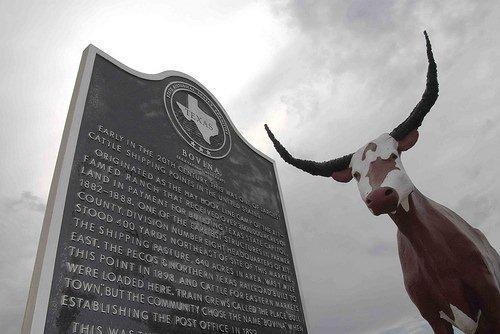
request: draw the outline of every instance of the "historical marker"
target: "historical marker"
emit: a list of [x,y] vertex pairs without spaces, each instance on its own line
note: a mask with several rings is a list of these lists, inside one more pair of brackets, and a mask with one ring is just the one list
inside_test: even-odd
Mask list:
[[170,71],[155,75],[142,74],[124,66],[93,46],[89,46],[84,53],[61,145],[46,212],[23,326],[22,333],[135,334],[158,333],[235,333],[240,334],[307,333],[276,172],[273,161],[249,145],[234,127],[216,98],[194,79],[182,73]]

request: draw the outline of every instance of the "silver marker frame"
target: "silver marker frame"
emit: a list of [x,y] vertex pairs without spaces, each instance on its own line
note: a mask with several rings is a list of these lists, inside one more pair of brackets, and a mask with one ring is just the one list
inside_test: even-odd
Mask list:
[[40,334],[44,332],[48,309],[58,243],[61,229],[64,209],[80,128],[95,60],[97,55],[101,56],[120,68],[137,77],[149,80],[162,80],[170,76],[179,76],[191,80],[203,88],[218,105],[235,132],[249,148],[262,157],[271,162],[274,168],[289,243],[302,305],[305,326],[307,327],[307,314],[302,293],[302,288],[295,260],[293,243],[290,237],[288,221],[275,161],[254,147],[245,139],[234,125],[224,108],[211,92],[195,79],[181,72],[175,71],[166,71],[155,74],[147,74],[134,70],[118,61],[91,44],[84,50],[77,77],[65,125],[50,189],[41,232],[22,326],[20,334]]

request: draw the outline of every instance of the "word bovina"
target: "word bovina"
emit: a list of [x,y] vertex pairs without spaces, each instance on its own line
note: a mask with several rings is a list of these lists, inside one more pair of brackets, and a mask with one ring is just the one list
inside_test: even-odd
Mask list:
[[274,163],[247,143],[234,127],[220,104],[200,83],[184,74],[171,71],[149,76],[130,69],[90,45],[84,53],[65,129],[51,189],[31,285],[22,333],[117,334],[202,333],[261,334],[274,333],[307,333],[304,316]]

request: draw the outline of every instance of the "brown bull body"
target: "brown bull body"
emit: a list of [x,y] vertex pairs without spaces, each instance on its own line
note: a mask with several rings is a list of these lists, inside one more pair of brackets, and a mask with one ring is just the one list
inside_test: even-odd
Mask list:
[[409,195],[409,211],[399,208],[390,216],[397,226],[398,249],[403,273],[405,287],[410,297],[422,315],[429,323],[436,334],[444,334],[453,333],[452,324],[467,334],[500,333],[500,257],[479,230],[472,227],[453,211],[427,198],[416,189]]

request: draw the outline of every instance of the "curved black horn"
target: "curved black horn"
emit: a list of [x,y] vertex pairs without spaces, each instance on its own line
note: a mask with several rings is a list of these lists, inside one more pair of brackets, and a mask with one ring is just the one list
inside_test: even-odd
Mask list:
[[318,162],[307,160],[298,159],[293,157],[281,144],[275,137],[267,125],[266,123],[264,126],[267,133],[277,151],[284,160],[288,163],[304,171],[313,175],[318,175],[326,177],[330,177],[333,172],[340,171],[348,168],[353,154],[346,155],[340,158],[335,159],[328,161],[322,162]]
[[423,32],[426,40],[426,45],[428,62],[428,66],[426,88],[420,101],[413,110],[406,120],[397,126],[390,134],[395,139],[399,141],[411,132],[419,127],[427,113],[429,112],[437,99],[439,90],[437,76],[437,68],[434,59],[430,42],[426,31]]

